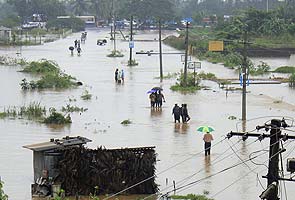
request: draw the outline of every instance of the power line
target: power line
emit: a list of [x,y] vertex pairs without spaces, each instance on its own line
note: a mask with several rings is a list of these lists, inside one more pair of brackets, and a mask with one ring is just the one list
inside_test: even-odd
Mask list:
[[[206,168],[204,167],[202,168],[198,171],[189,176],[188,176],[184,178],[179,181],[178,182],[177,180],[178,186],[180,182],[180,186],[197,174],[204,170]],[[210,165],[214,165],[214,164],[218,163],[227,158],[231,156],[232,155],[234,154],[232,153],[220,160],[214,163],[214,161],[218,160],[223,155],[229,150],[230,150],[230,147],[224,151],[220,156],[215,159],[214,159],[212,164],[210,162]],[[174,185],[171,184],[171,185],[164,188],[159,192],[148,196],[143,199],[144,200],[156,195],[160,194],[164,191],[174,186]],[[236,145],[242,141],[242,139],[238,140],[234,145]],[[255,141],[253,142],[246,146],[249,146],[255,142],[257,141]]]
[[[194,157],[197,155],[198,155],[204,152],[207,149],[203,150],[177,163],[160,172],[159,173],[145,179],[124,189],[118,192],[103,199],[103,200],[107,200],[120,194],[124,192],[141,184],[151,179],[156,177],[156,176],[161,174],[177,166]],[[224,139],[220,140],[220,141],[213,145],[212,146],[211,148],[219,144],[225,140],[226,139],[228,138],[224,137]]]
[[[239,177],[234,181],[230,184],[221,190],[216,193],[212,196],[210,197],[212,198],[223,192],[227,189],[233,185],[237,182],[241,180],[249,174],[253,172],[255,172],[253,171],[257,169],[261,166],[257,166],[257,167],[252,170],[251,170],[245,175]],[[264,163],[270,160],[274,157],[279,154],[281,154],[280,150],[278,153],[277,151],[277,153],[273,155],[269,158],[262,163]],[[265,152],[260,155],[255,157],[255,158],[260,156],[268,152]],[[290,141],[289,144],[291,143]]]

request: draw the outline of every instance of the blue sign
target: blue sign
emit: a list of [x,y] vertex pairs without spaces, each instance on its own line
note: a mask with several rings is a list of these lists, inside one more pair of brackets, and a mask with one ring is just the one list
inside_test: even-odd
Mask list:
[[134,41],[129,41],[129,48],[134,48]]
[[[243,77],[241,73],[239,78],[240,82],[240,86],[244,85],[243,84]],[[248,78],[246,81],[247,86],[249,86],[250,82]]]
[[190,17],[186,18],[185,17],[183,21],[190,23],[194,20]]

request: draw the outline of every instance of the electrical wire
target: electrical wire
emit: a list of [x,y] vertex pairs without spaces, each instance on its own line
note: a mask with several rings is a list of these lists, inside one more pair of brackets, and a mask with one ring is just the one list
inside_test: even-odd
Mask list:
[[[181,164],[202,153],[206,150],[208,150],[206,149],[204,150],[203,150],[177,163],[169,167],[164,170],[163,170],[157,174],[156,174],[145,179],[122,190],[118,192],[103,199],[103,200],[107,200],[120,194],[124,192],[141,184],[151,179],[156,177],[158,175],[162,174],[167,171],[175,167],[180,165]],[[220,141],[213,145],[212,146],[211,148],[215,146],[216,146],[222,142],[226,139],[227,139],[225,136],[224,138],[220,140]]]
[[[215,197],[219,194],[223,192],[227,189],[233,185],[237,182],[241,180],[247,176],[249,174],[253,172],[253,170],[250,170],[247,174],[240,177],[224,188],[213,195],[211,198]],[[271,156],[271,157],[264,161],[264,163],[270,160],[274,157],[278,155],[279,154],[281,154],[280,150],[279,152],[278,152],[275,154]],[[255,171],[257,169],[261,166],[256,166],[258,167],[254,168]],[[262,154],[260,155],[262,155],[266,153],[266,152]],[[260,156],[255,156],[258,157]],[[278,140],[277,142],[279,142]],[[250,160],[249,158],[248,160]]]
[[258,157],[257,155],[256,157],[250,158],[237,163],[221,170],[215,173],[205,177],[189,183],[180,187],[179,187],[167,192],[166,194],[168,194],[174,191],[178,191],[179,189],[179,192],[183,191],[190,188],[191,187],[209,178],[213,177],[229,170],[241,165],[242,163],[243,165],[245,161],[246,162],[250,161],[250,160],[255,158]]
[[[231,148],[232,150],[238,158],[238,159],[242,161],[242,159],[236,152],[233,148],[232,146]],[[244,163],[250,171],[251,172],[255,173],[255,174],[257,173],[253,171],[250,166],[246,163]],[[258,181],[261,187],[264,189],[264,188],[260,180],[259,179],[258,177]]]
[[[198,171],[191,175],[182,179],[179,181],[177,181],[177,185],[179,185],[181,186],[190,179],[197,174],[203,171],[204,171],[205,167],[202,168]],[[224,160],[234,154],[232,153],[225,157],[219,160],[217,160],[223,156],[229,149],[230,151],[230,147],[223,152],[218,157],[214,159],[210,165],[213,165],[218,163]],[[169,186],[168,186],[164,188],[159,192],[148,196],[142,199],[144,200],[156,195],[161,194],[166,190],[174,186],[175,185],[171,185]],[[234,146],[238,144],[243,140],[242,139],[238,140],[235,144],[232,145]],[[246,146],[249,146],[254,143],[257,141],[255,141],[251,143]],[[214,162],[215,161],[217,162]]]

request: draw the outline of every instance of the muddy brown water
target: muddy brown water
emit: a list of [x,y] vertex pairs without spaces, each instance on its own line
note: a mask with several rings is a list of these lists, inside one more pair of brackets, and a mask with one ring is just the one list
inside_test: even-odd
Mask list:
[[[241,124],[239,120],[241,113],[241,93],[237,91],[228,93],[227,99],[224,91],[219,89],[215,83],[205,81],[201,83],[211,87],[211,90],[202,90],[192,94],[182,94],[169,90],[170,86],[175,83],[175,79],[164,80],[161,84],[155,77],[159,77],[158,56],[133,55],[140,65],[133,67],[126,67],[129,53],[128,42],[117,41],[117,48],[126,55],[122,58],[109,58],[105,56],[110,53],[112,46],[111,41],[105,46],[96,46],[96,40],[108,37],[108,30],[88,30],[86,43],[82,45],[82,53],[80,57],[75,53],[72,57],[67,47],[72,46],[74,40],[80,38],[80,32],[66,38],[40,46],[23,47],[21,56],[29,61],[44,58],[55,60],[65,72],[75,77],[85,84],[80,88],[62,91],[43,90],[22,92],[18,83],[24,78],[31,79],[30,75],[18,72],[18,67],[0,66],[1,91],[0,106],[1,111],[6,107],[27,104],[33,101],[37,101],[48,108],[53,106],[59,109],[67,104],[69,98],[78,100],[70,104],[90,109],[83,114],[75,113],[71,114],[74,123],[65,127],[51,127],[30,121],[18,119],[0,119],[0,176],[5,183],[4,190],[9,196],[11,200],[27,200],[31,198],[30,185],[33,181],[32,151],[22,148],[23,145],[46,141],[50,138],[58,138],[68,135],[74,136],[79,135],[89,138],[94,142],[87,144],[91,149],[101,145],[107,148],[124,147],[155,146],[158,154],[157,171],[158,175],[156,180],[162,193],[173,190],[172,184],[174,179],[177,187],[208,177],[213,176],[181,190],[176,194],[198,193],[209,192],[209,196],[217,200],[228,199],[257,199],[267,182],[260,177],[267,174],[267,168],[263,165],[256,165],[263,163],[267,164],[267,153],[260,155],[254,162],[248,162],[225,172],[214,175],[221,170],[241,161],[239,159],[248,159],[252,152],[267,148],[269,140],[258,142],[253,137],[242,143],[238,138],[223,140],[225,134],[231,131],[241,130]],[[247,99],[247,116],[249,120],[247,124],[247,130],[252,130],[274,117],[280,117],[285,116],[294,117],[295,105],[295,91],[289,88],[287,84],[278,85],[249,85]],[[199,125],[209,125],[215,127],[212,154],[210,158],[205,158],[202,152],[203,148],[202,134],[195,131]],[[161,111],[150,110],[147,91],[154,86],[162,86],[166,100]],[[174,124],[171,112],[174,103],[187,103],[191,120],[188,124]],[[219,78],[228,78],[239,77],[235,72],[218,64],[211,64],[202,60],[202,71],[215,73]],[[178,72],[183,68],[180,56],[175,54],[163,56],[164,74]],[[149,50],[158,51],[158,43],[154,42],[136,42],[134,51]],[[290,59],[282,58],[267,59],[272,66],[289,65],[295,65],[294,55]],[[116,68],[125,69],[125,85],[115,85],[114,80],[114,72]],[[135,38],[140,39],[152,39],[157,38],[157,32],[138,32]],[[16,56],[20,48],[1,48],[0,55]],[[287,151],[284,155],[294,156],[295,143],[286,141]],[[91,101],[83,101],[80,97],[86,89],[93,95]],[[295,195],[292,183],[286,183],[286,188],[289,199]],[[128,126],[122,126],[120,122],[129,118],[133,123]],[[173,48],[163,45],[163,52],[177,52]],[[229,120],[228,116],[236,116],[237,120]],[[229,145],[233,145],[235,155]],[[259,58],[254,61],[259,62]]]

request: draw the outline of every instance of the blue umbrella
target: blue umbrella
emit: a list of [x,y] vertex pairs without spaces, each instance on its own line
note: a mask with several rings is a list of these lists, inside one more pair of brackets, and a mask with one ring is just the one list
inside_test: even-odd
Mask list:
[[148,94],[157,92],[157,90],[152,90],[154,89],[150,90],[146,93]]

